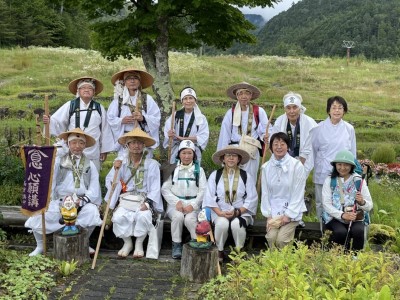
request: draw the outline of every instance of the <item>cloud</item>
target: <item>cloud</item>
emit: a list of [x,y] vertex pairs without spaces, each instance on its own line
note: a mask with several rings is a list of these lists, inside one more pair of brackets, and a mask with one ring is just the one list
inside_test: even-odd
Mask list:
[[263,16],[263,18],[267,21],[276,15],[283,11],[285,11],[291,7],[293,3],[296,3],[302,0],[282,0],[282,1],[276,4],[275,3],[273,7],[268,7],[264,8],[258,7],[252,8],[244,7],[240,9],[244,14],[257,14]]

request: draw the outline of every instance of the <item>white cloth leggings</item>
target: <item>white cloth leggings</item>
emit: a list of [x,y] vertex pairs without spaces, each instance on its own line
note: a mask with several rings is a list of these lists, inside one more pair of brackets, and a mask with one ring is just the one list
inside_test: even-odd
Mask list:
[[[214,221],[215,227],[215,239],[217,247],[219,251],[223,251],[225,243],[228,237],[229,231],[228,233],[229,227],[229,220],[224,217],[216,217]],[[231,221],[231,230],[232,234],[235,244],[236,248],[243,248],[245,242],[246,236],[246,229],[244,226],[240,227],[239,220],[240,219],[236,218]],[[242,217],[246,220],[247,224],[249,223],[249,219],[246,217]]]
[[189,232],[191,236],[191,239],[196,239],[196,233],[195,231],[197,223],[197,218],[198,212],[194,211],[185,215],[181,212],[176,210],[171,210],[173,211],[168,212],[168,216],[171,220],[171,231],[172,241],[176,243],[181,243],[182,241],[182,237],[183,225],[185,225]]

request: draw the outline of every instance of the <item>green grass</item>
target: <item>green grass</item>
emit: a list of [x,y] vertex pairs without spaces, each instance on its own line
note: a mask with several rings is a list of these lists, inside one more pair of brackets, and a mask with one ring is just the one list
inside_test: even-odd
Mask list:
[[[192,85],[196,90],[201,110],[207,116],[210,127],[210,140],[209,145],[203,155],[203,165],[208,175],[216,166],[211,162],[211,157],[216,147],[222,117],[234,101],[227,99],[226,90],[230,85],[242,81],[246,81],[259,87],[262,93],[256,103],[262,106],[269,114],[274,103],[278,106],[274,118],[283,113],[282,96],[289,91],[299,92],[304,100],[303,104],[307,109],[307,114],[317,120],[326,119],[326,100],[333,95],[343,96],[348,101],[349,111],[343,118],[355,125],[358,150],[365,158],[369,158],[376,147],[382,143],[390,143],[400,157],[400,102],[399,98],[400,88],[400,61],[368,61],[363,58],[353,57],[347,67],[346,58],[326,58],[258,56],[254,57],[240,55],[236,56],[198,57],[191,54],[170,53],[170,68],[172,84],[176,98],[183,86]],[[112,62],[106,60],[97,52],[78,49],[30,47],[26,49],[0,49],[0,109],[8,108],[9,116],[0,121],[0,133],[6,127],[10,127],[14,130],[21,126],[25,128],[31,127],[35,133],[34,109],[43,108],[44,93],[51,95],[50,110],[55,110],[65,102],[73,98],[67,88],[68,83],[79,76],[92,75],[104,82],[104,90],[100,95],[99,101],[107,108],[114,90],[109,79],[117,71],[132,66],[143,69],[143,64],[140,58],[135,58],[131,61],[123,59]],[[388,192],[383,188],[372,185],[371,190],[376,207],[393,211],[393,219],[400,218],[391,205],[400,205],[400,198],[397,192]],[[18,98],[22,93],[33,93],[35,98]],[[26,115],[20,116],[20,111],[24,111]],[[153,94],[152,90],[148,88],[147,93]],[[103,170],[102,177],[107,173]]]

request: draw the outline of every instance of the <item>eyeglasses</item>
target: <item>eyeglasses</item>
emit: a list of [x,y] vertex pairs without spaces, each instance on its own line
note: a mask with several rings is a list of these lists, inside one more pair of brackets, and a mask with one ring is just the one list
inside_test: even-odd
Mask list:
[[238,157],[238,154],[228,153],[224,155],[226,156],[224,157],[234,157],[232,158]]
[[245,91],[240,91],[236,94],[237,96],[246,95],[252,95],[252,92],[251,92],[247,90],[243,90]]
[[91,91],[95,90],[91,87],[82,87],[78,89],[83,90],[93,90]]

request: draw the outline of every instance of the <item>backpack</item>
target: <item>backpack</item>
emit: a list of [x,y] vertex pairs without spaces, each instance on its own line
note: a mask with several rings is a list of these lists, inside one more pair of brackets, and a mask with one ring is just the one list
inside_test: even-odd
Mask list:
[[[221,168],[216,171],[215,184],[216,188],[222,175],[223,169],[225,168]],[[245,170],[241,169],[239,169],[240,171],[240,176],[244,184],[246,188],[247,178],[247,173]],[[247,196],[247,191],[245,191],[245,193],[243,197],[245,199]],[[217,197],[216,200],[217,203],[220,199]],[[217,196],[217,193],[218,192],[215,192],[215,196]]]
[[[259,123],[259,107],[260,106],[253,104],[253,114],[255,121],[256,125],[256,129],[258,127]],[[261,149],[259,149],[260,158],[261,156],[262,158],[264,151],[265,145],[264,141],[258,138],[257,139],[261,144]],[[231,111],[232,113],[232,121],[236,104],[233,104],[232,107]],[[233,122],[232,123],[232,128],[233,126]]]
[[[92,100],[89,108],[85,110],[80,110],[80,99],[79,97],[75,99],[70,101],[69,117],[69,121],[70,119],[74,113],[76,114],[75,123],[75,128],[80,128],[79,112],[82,111],[88,111],[87,117],[86,117],[84,125],[85,129],[87,127],[89,122],[92,111],[95,110],[99,113],[100,117],[102,116],[102,112],[100,103],[96,102],[97,101]],[[101,124],[100,127],[101,129]]]
[[[337,185],[337,177],[331,179],[330,185],[332,193],[334,191]],[[369,225],[370,223],[370,221],[369,212],[364,211],[364,224]],[[356,180],[358,181],[354,181],[355,186],[357,191],[361,192],[361,184],[363,180]],[[361,171],[362,173],[362,169],[361,167]]]

